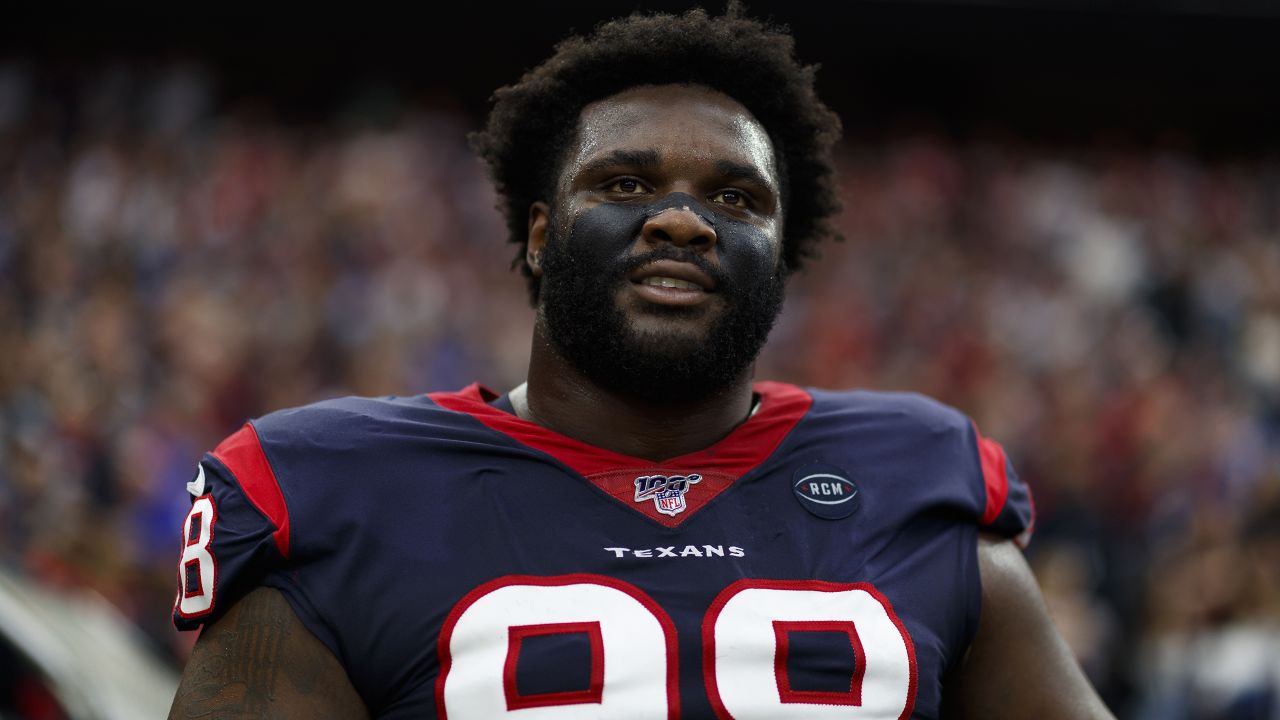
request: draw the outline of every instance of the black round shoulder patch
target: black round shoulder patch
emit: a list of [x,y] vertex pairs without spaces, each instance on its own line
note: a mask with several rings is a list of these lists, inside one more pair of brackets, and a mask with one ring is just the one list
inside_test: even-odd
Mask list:
[[815,462],[800,468],[793,475],[793,490],[801,505],[811,513],[821,518],[834,520],[849,517],[860,505],[859,489],[843,469],[826,463]]

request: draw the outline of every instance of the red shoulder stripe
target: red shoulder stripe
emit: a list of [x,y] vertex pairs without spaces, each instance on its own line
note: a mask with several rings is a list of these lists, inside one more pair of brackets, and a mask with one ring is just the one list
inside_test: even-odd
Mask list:
[[996,442],[982,436],[974,427],[978,446],[985,489],[986,501],[984,512],[980,521],[982,525],[988,525],[995,521],[1003,509],[1007,499],[1009,487],[1006,471],[1006,457],[1003,448]]
[[221,442],[211,454],[224,464],[237,479],[251,503],[276,527],[273,537],[280,552],[286,559],[289,554],[289,520],[287,507],[276,477],[266,457],[255,429],[247,422],[243,427]]

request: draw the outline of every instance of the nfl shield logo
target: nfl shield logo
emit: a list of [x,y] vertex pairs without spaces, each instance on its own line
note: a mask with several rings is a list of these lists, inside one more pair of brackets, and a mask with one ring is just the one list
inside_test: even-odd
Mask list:
[[657,510],[661,513],[672,516],[684,511],[687,507],[685,499],[685,493],[684,489],[678,489],[674,490],[668,490],[657,493],[654,498]]

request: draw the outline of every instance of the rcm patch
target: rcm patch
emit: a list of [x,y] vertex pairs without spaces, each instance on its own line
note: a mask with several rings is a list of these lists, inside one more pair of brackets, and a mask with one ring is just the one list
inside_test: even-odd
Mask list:
[[797,470],[793,475],[793,491],[803,507],[813,514],[821,518],[834,520],[849,517],[860,505],[859,489],[844,470],[836,466],[823,463],[812,463]]

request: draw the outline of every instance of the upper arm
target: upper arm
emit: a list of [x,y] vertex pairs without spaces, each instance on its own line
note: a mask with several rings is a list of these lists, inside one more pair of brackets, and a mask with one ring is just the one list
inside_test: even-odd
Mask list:
[[182,678],[168,718],[281,718],[369,718],[368,712],[339,662],[332,653],[303,626],[282,594],[273,588],[258,588],[236,602],[224,615],[203,629]]
[[1036,718],[1040,720],[1112,718],[1052,623],[1035,579],[1020,550],[1011,541],[984,537],[979,540],[978,556],[982,583],[982,608],[977,634],[958,671],[948,680],[944,701],[949,715],[970,718]]

